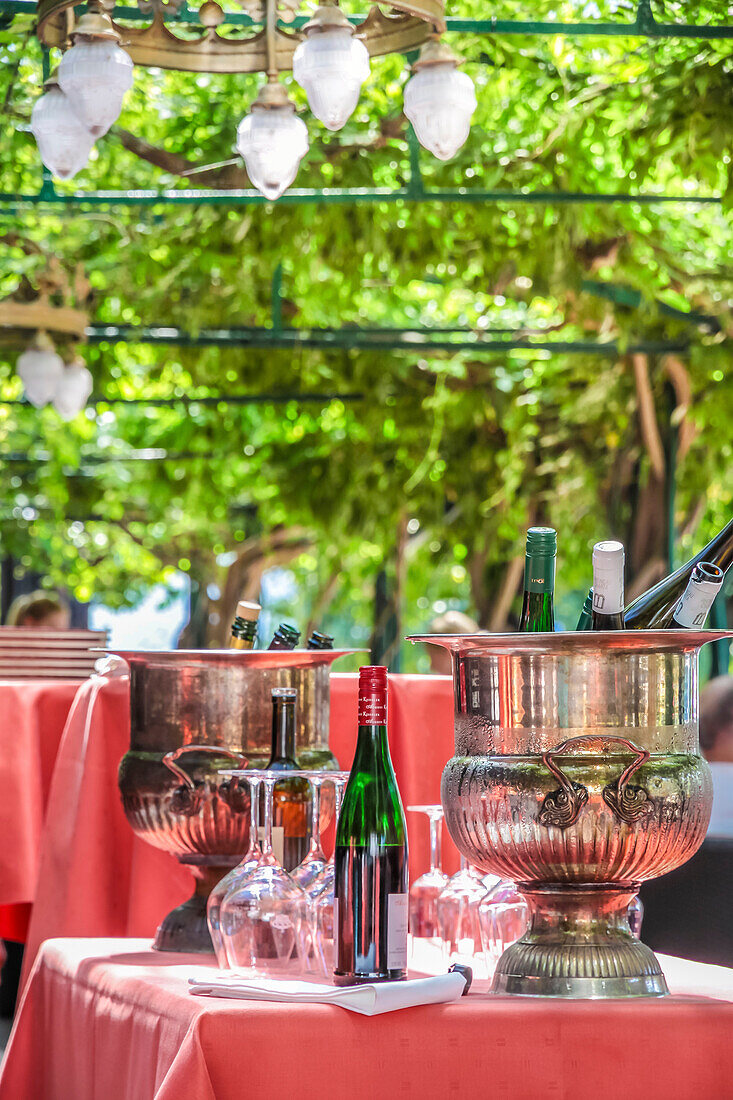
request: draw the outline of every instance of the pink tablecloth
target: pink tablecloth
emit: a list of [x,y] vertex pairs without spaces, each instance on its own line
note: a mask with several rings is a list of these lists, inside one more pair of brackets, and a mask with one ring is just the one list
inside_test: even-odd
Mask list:
[[[188,871],[165,853],[136,838],[124,816],[117,787],[117,765],[129,746],[129,697],[126,679],[105,681],[95,677],[81,687],[71,711],[55,768],[40,856],[40,873],[24,962],[26,976],[42,940],[58,936],[152,936],[162,916],[192,893],[193,881]],[[453,752],[452,688],[450,678],[426,676],[390,676],[390,746],[404,804],[438,801],[442,768]],[[352,760],[356,735],[357,675],[333,675],[330,744],[339,761],[348,768]],[[428,828],[424,815],[408,814],[411,845],[411,870],[414,877],[427,868]],[[446,833],[444,837],[446,870],[456,870],[458,857]]]
[[45,811],[57,752],[68,713],[79,686],[79,681],[0,681],[0,849],[0,938],[24,940],[30,905],[34,900],[38,871],[38,858]]
[[733,1026],[733,971],[661,957],[673,997],[609,1002],[547,1001],[492,997],[478,990],[449,1005],[423,1006],[372,1018],[357,1016],[337,1007],[200,999],[187,993],[187,976],[201,971],[201,957],[159,955],[146,950],[147,940],[53,940],[44,945],[23,998],[0,1077],[0,1100],[239,1100],[248,1097],[287,1100],[299,1097],[370,1099],[393,1096],[423,1100],[456,1096],[521,1100],[722,1100],[733,1095],[730,1072],[730,1037]]

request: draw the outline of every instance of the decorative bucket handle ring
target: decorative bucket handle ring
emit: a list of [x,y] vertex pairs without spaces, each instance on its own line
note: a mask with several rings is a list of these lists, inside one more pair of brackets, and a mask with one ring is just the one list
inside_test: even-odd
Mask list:
[[243,768],[247,766],[248,761],[241,753],[222,747],[206,745],[194,745],[185,745],[167,753],[163,757],[162,762],[179,780],[186,787],[192,791],[196,788],[195,782],[192,778],[176,761],[186,753],[195,752],[208,753],[226,757],[238,762],[239,766]]
[[568,739],[542,754],[542,760],[561,785],[558,789],[547,794],[538,815],[539,822],[548,827],[566,828],[576,821],[589,796],[585,786],[570,779],[555,761],[555,757],[579,746],[602,742],[605,748],[610,743],[622,745],[637,757],[624,769],[618,778],[603,788],[602,797],[617,818],[631,825],[653,811],[653,802],[644,788],[629,784],[629,780],[636,771],[650,759],[650,752],[637,747],[629,740],[619,736],[596,734],[588,734]]

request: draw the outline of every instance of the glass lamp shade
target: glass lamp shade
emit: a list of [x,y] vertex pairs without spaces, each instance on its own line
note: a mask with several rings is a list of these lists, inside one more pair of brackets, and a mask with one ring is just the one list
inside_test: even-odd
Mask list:
[[34,104],[30,127],[37,143],[42,162],[54,176],[60,179],[70,179],[86,164],[94,144],[94,138],[72,108],[67,98],[57,85],[51,85]]
[[414,128],[420,144],[442,160],[447,160],[453,157],[465,142],[469,134],[471,117],[477,105],[476,95],[471,79],[464,73],[460,72],[452,62],[442,62],[419,69],[406,85],[404,95],[404,112]]
[[53,406],[61,417],[67,421],[72,419],[84,408],[93,388],[93,380],[91,374],[81,359],[77,358],[65,368],[60,378],[52,400]]
[[297,47],[293,57],[293,75],[306,93],[313,114],[329,129],[333,131],[341,129],[356,107],[362,85],[370,73],[369,54],[364,44],[347,29],[337,27],[308,32],[307,39]]
[[20,356],[17,363],[17,371],[23,383],[26,397],[37,408],[41,408],[53,398],[65,371],[63,361],[51,345],[39,344],[31,347]]
[[133,82],[133,64],[131,58],[115,41],[106,39],[85,39],[81,38],[64,55],[57,69],[57,79],[72,108],[90,132],[96,138],[105,134],[120,115],[125,94]]
[[272,108],[255,108],[240,123],[237,134],[237,149],[244,159],[247,172],[254,186],[267,198],[273,200],[279,198],[295,178],[302,158],[308,150],[308,136],[306,126],[295,114],[291,104]]

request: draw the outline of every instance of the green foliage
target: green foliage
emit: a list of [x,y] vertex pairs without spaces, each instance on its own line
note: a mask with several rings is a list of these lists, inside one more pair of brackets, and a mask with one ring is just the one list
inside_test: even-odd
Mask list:
[[[85,349],[100,404],[65,426],[52,410],[0,406],[0,538],[4,550],[79,595],[124,604],[178,567],[222,580],[228,559],[252,534],[280,527],[308,529],[318,549],[294,560],[308,613],[336,573],[325,622],[354,622],[354,639],[362,640],[370,621],[374,574],[394,554],[399,526],[409,517],[420,523],[406,550],[405,630],[427,626],[436,601],[467,608],[486,622],[530,518],[552,522],[561,532],[560,606],[566,600],[568,626],[589,574],[589,548],[598,536],[634,531],[635,489],[649,474],[632,368],[626,359],[515,350],[491,355],[181,349],[119,344]],[[205,326],[269,323],[272,273],[283,264],[284,320],[295,326],[387,325],[510,328],[564,340],[685,340],[696,440],[678,471],[678,525],[697,540],[729,517],[731,500],[733,394],[728,367],[733,299],[729,214],[722,206],[526,203],[523,194],[540,190],[730,195],[733,118],[731,43],[720,40],[452,35],[478,90],[479,105],[466,147],[448,165],[419,154],[425,186],[495,188],[517,192],[517,200],[491,204],[382,203],[356,206],[184,207],[53,213],[27,209],[0,220],[0,296],[32,282],[52,253],[70,268],[81,261],[92,285],[90,309],[97,322],[178,325],[194,333]],[[259,78],[138,71],[119,124],[98,146],[86,171],[58,190],[222,185],[213,175],[178,178],[130,152],[125,132],[198,166],[230,159],[237,124],[256,93]],[[395,57],[377,60],[355,115],[339,135],[326,134],[305,109],[312,145],[296,180],[299,186],[400,187],[409,179],[409,157],[401,101],[407,66]],[[0,36],[0,191],[18,193],[38,190],[41,170],[27,121],[40,85],[40,52],[27,23],[18,17]],[[303,404],[151,406],[105,403],[104,399],[272,392],[363,392],[364,401]],[[524,7],[502,0],[490,12],[500,18],[630,19],[630,9],[607,0],[588,8],[539,0]],[[659,21],[725,22],[726,3],[654,5]],[[623,307],[582,289],[589,278],[641,292],[639,309]],[[660,431],[666,435],[671,419],[662,360],[649,363]],[[0,348],[0,393],[19,397],[14,351]],[[658,303],[717,317],[718,334],[659,311]],[[463,0],[450,15],[484,16],[481,5]],[[288,80],[294,99],[305,108],[303,93]]]

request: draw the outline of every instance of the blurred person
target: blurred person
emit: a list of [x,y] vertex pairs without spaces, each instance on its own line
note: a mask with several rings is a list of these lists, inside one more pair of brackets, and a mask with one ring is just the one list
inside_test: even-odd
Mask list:
[[700,741],[703,752],[711,768],[713,779],[713,809],[707,836],[733,839],[733,676],[720,676],[710,681],[700,692]]
[[[431,621],[428,628],[430,633],[439,634],[473,634],[481,631],[478,623],[465,613],[455,610],[449,610]],[[435,645],[428,645],[428,650],[432,674],[451,675],[452,671],[451,655],[449,651]]]
[[39,590],[30,594],[16,598],[11,605],[7,617],[6,625],[31,629],[64,631],[70,628],[71,618],[70,609],[57,593]]

